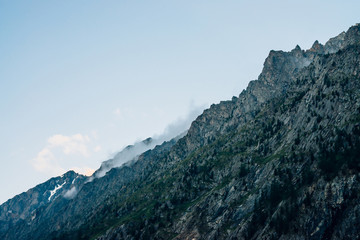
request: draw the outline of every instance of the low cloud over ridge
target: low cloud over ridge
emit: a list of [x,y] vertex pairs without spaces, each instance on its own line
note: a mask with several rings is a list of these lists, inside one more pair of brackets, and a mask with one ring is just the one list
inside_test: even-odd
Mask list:
[[128,162],[134,160],[141,154],[148,150],[153,149],[157,145],[161,145],[164,141],[168,141],[181,134],[187,131],[192,123],[199,114],[205,109],[204,105],[195,107],[196,106],[191,106],[191,111],[184,117],[178,119],[174,122],[167,126],[162,134],[156,135],[143,141],[140,141],[126,147],[121,151],[119,152],[111,159],[102,163],[100,167],[89,180],[90,182],[95,178],[103,177],[107,172],[113,168],[119,167]]

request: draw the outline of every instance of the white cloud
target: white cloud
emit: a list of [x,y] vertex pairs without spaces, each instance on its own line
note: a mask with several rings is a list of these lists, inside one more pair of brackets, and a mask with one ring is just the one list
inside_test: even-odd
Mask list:
[[48,143],[50,144],[50,147],[61,147],[63,151],[66,155],[73,154],[80,154],[84,156],[88,156],[89,155],[88,150],[86,145],[90,140],[89,136],[84,136],[80,134],[76,134],[71,136],[66,136],[59,134],[53,136],[48,139]]
[[[88,150],[88,146],[90,142],[90,138],[86,135],[78,134],[68,136],[57,134],[56,135],[49,137],[46,145],[37,155],[31,162],[35,170],[52,175],[59,175],[63,173],[69,169],[72,169],[77,172],[86,175],[91,175],[94,171],[93,169],[86,166],[84,167],[73,167],[69,168],[69,166],[80,165],[79,163],[74,161],[74,159],[79,159],[82,157],[86,157],[86,158],[90,156],[90,151]],[[94,148],[94,152],[102,150],[101,149],[100,145]]]
[[[153,136],[151,143],[145,143],[141,141],[135,143],[129,148],[127,147],[118,153],[111,159],[107,161],[103,162],[100,169],[96,172],[94,177],[98,178],[104,176],[111,168],[119,167],[125,163],[132,160],[136,159],[137,156],[146,151],[153,148],[157,145],[169,140],[184,133],[188,130],[191,124],[195,119],[203,110],[206,106],[199,106],[191,105],[190,112],[185,117],[179,118],[174,122],[166,127],[166,128],[162,134]],[[88,181],[92,181],[93,177]],[[158,113],[161,111],[159,109]]]
[[64,194],[64,197],[67,199],[72,199],[76,196],[78,191],[75,186],[73,187]]
[[40,172],[46,172],[51,174],[52,175],[58,175],[63,173],[64,169],[59,166],[56,161],[56,159],[54,155],[49,148],[44,148],[38,153],[36,158],[32,162],[35,169]]

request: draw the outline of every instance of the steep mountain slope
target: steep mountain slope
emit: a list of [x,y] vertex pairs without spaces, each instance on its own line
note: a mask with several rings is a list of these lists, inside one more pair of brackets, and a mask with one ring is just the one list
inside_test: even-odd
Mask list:
[[[175,164],[135,195],[136,199],[149,204],[139,205],[139,212],[132,212],[123,221],[123,225],[108,232],[102,239],[114,237],[121,239],[141,238],[146,239],[150,237],[165,239],[172,237],[179,239],[225,239],[238,238],[277,239],[281,237],[285,239],[354,239],[358,238],[359,220],[357,216],[359,208],[357,194],[359,190],[359,122],[360,118],[359,79],[360,68],[359,51],[360,35],[359,26],[354,26],[348,31],[331,40],[317,53],[318,43],[314,44],[313,48],[305,52],[297,47],[289,53],[272,51],[264,64],[264,70],[257,81],[252,82],[239,98],[213,106],[194,122],[186,137],[180,140],[173,150],[181,148],[181,144],[185,145],[182,158],[170,151],[170,158]],[[335,54],[324,54],[327,45],[339,47]],[[151,204],[155,207],[140,208]],[[128,204],[135,202],[133,198]],[[192,153],[187,155],[186,150]]]
[[64,196],[68,198],[72,198],[72,193],[85,182],[86,177],[78,174],[73,171],[70,171],[59,177],[53,178],[11,199],[0,206],[0,232],[4,232],[13,227],[13,226],[22,222],[26,223],[32,221],[32,219],[36,218],[37,210],[43,207],[50,205],[54,200],[60,196]]
[[167,142],[139,156],[137,161],[109,171],[105,176],[83,184],[77,195],[70,199],[58,197],[50,204],[40,208],[32,221],[14,223],[9,229],[0,229],[0,238],[5,239],[230,239],[358,239],[360,224],[360,182],[360,26],[356,25],[338,36],[329,40],[324,46],[316,41],[311,49],[304,51],[297,46],[292,52],[271,51],[264,64],[264,68],[258,80],[252,81],[239,97],[213,105],[195,120],[184,137]]
[[113,158],[103,162],[100,167],[93,175],[93,177],[100,178],[98,177],[103,177],[107,172],[113,168],[122,166],[123,164],[131,161],[139,155],[144,152],[153,148],[157,145],[156,143],[157,141],[151,138],[148,138],[140,142],[138,142],[133,145],[129,145],[123,149],[123,150],[116,154]]

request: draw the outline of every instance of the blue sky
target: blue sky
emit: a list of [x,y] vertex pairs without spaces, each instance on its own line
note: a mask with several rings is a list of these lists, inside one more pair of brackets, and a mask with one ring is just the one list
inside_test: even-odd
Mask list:
[[0,133],[0,157],[3,167],[0,176],[0,203],[52,177],[71,169],[87,174],[99,167],[100,163],[127,145],[156,134],[161,134],[168,125],[186,118],[190,112],[238,95],[251,79],[256,79],[260,72],[265,58],[271,49],[289,51],[298,44],[305,49],[310,48],[314,41],[318,39],[322,43],[360,21],[358,13],[360,3],[356,1],[189,1],[74,1],[0,0],[0,110],[1,116]]

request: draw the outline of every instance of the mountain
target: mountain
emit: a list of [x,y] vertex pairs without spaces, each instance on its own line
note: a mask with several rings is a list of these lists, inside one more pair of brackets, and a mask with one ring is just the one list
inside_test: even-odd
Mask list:
[[110,170],[115,167],[119,167],[123,165],[124,163],[128,163],[130,161],[135,160],[136,157],[147,150],[154,148],[157,144],[155,144],[159,142],[151,138],[148,138],[140,142],[138,142],[133,145],[129,145],[123,149],[123,150],[116,154],[113,158],[103,162],[100,167],[93,175],[95,178],[102,177]]
[[18,195],[4,203],[0,207],[0,232],[5,232],[9,229],[18,224],[31,222],[39,213],[39,209],[50,205],[59,197],[71,198],[73,193],[85,182],[86,177],[82,175],[78,174],[73,171],[70,171],[59,177],[52,178],[45,182],[19,195]]
[[[271,51],[265,61],[263,70],[257,80],[251,81],[246,89],[237,97],[213,105],[194,120],[186,134],[144,152],[128,163],[111,169],[102,177],[96,177],[83,181],[71,198],[59,194],[46,204],[36,206],[36,215],[26,212],[22,220],[15,221],[1,217],[0,239],[96,239],[100,240],[123,239],[360,239],[360,217],[360,96],[360,25],[354,25],[349,30],[331,39],[324,46],[316,40],[311,49],[304,51],[298,45],[291,52]],[[4,206],[21,206],[19,195],[1,206],[0,217],[9,209]],[[26,192],[23,205],[29,206],[30,194]],[[49,189],[58,189],[62,183],[58,182]],[[23,207],[16,213],[22,216]]]

